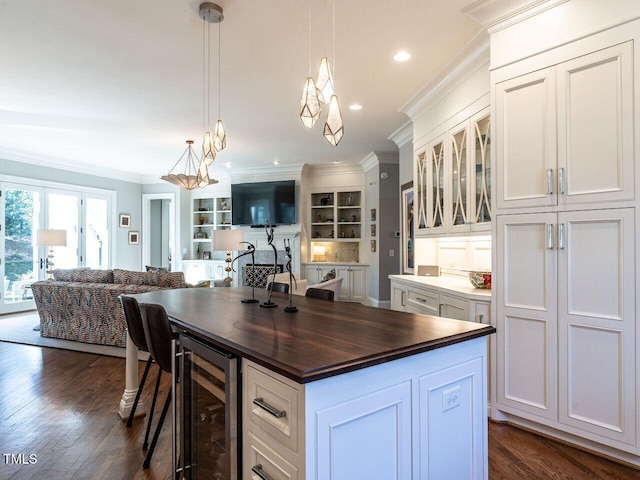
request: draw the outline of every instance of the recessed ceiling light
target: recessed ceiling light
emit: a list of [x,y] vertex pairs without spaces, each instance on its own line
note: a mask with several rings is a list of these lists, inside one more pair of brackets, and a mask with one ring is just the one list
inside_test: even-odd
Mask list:
[[227,168],[231,168],[231,162],[227,162],[226,165]]
[[412,57],[411,56],[408,52],[404,51],[399,51],[394,55],[393,59],[397,62],[403,62],[408,60]]
[[359,104],[356,103],[349,105],[349,109],[352,110],[361,110],[362,108],[363,107]]
[[278,160],[274,160],[273,163],[275,165],[279,165],[280,163],[280,161]]

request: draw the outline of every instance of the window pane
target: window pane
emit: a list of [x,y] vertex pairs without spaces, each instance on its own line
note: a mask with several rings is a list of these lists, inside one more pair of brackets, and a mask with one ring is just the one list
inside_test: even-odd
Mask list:
[[74,194],[52,193],[48,193],[48,213],[49,219],[48,228],[53,229],[61,229],[67,231],[67,247],[55,247],[54,252],[55,257],[53,261],[55,265],[53,269],[64,269],[75,268],[79,266],[78,255],[78,251],[79,247],[78,242],[79,237],[78,233],[79,227],[78,223],[79,215],[79,196]]
[[95,269],[101,269],[108,268],[109,239],[108,224],[108,203],[106,199],[94,198],[87,198],[86,203],[86,253],[85,266]]
[[32,299],[31,290],[27,287],[37,279],[38,271],[38,254],[35,245],[35,233],[39,226],[40,196],[38,192],[18,189],[6,189],[5,194],[5,214],[4,223],[5,227],[4,244],[4,303],[13,303]]

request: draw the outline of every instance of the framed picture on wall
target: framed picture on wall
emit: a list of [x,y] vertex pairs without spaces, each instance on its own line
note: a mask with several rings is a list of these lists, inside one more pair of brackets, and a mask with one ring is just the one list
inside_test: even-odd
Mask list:
[[120,214],[119,217],[119,226],[123,228],[130,228],[131,216],[127,214]]
[[414,274],[414,227],[413,223],[414,205],[414,196],[413,181],[401,185],[402,212],[401,248],[402,256],[402,273],[407,274]]
[[128,233],[128,243],[132,245],[136,245],[139,244],[139,232],[133,231],[132,231]]

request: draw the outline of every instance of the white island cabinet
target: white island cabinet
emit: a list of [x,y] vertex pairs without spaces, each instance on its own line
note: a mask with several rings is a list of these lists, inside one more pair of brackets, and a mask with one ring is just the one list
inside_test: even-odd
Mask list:
[[243,478],[266,478],[274,480],[333,479],[487,479],[486,368],[486,336],[465,342],[302,385],[247,360],[243,360]]

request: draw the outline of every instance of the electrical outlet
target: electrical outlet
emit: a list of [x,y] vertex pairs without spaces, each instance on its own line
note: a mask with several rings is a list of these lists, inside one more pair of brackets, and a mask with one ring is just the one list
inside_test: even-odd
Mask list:
[[443,401],[442,410],[443,412],[447,411],[451,409],[460,405],[460,386],[458,385],[443,391],[442,396],[442,403]]

